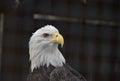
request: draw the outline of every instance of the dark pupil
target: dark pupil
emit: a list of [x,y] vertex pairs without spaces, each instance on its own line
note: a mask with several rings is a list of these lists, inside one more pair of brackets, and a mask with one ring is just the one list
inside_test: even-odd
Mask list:
[[44,37],[48,37],[50,35],[48,33],[44,33],[43,35]]

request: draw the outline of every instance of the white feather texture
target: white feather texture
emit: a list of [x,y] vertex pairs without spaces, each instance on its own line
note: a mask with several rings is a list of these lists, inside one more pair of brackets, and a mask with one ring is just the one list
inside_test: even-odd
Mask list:
[[[59,32],[54,26],[50,25],[46,25],[46,26],[39,29],[34,33],[30,39],[29,44],[29,50],[31,65],[31,71],[32,71],[36,68],[40,68],[38,67],[46,65],[48,67],[50,65],[54,66],[55,67],[63,66],[63,65],[65,62],[65,60],[63,56],[59,50],[58,48],[58,44],[52,43],[51,40],[54,36],[55,33],[59,33]],[[44,33],[48,33],[50,36],[46,38],[43,37],[43,35]]]

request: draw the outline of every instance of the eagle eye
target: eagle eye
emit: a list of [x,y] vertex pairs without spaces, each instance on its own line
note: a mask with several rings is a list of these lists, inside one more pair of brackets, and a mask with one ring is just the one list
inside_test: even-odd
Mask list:
[[48,33],[44,33],[43,36],[44,37],[48,37],[50,35]]

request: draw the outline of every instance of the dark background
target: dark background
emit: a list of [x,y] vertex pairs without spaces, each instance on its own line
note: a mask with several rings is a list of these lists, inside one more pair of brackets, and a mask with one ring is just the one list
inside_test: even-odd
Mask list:
[[[62,52],[68,63],[75,69],[81,73],[86,77],[88,81],[120,81],[120,0],[16,0],[0,0],[0,12],[4,14],[3,40],[2,41],[2,59],[0,60],[2,64],[1,63],[0,77],[1,81],[25,81],[27,75],[29,71],[30,64],[29,60],[28,45],[29,39],[33,32],[39,28],[47,24],[51,24],[57,27],[65,39],[65,44],[63,49],[61,49]],[[33,18],[33,15],[36,13],[44,15],[51,15],[53,16],[66,17],[62,19],[61,20],[45,18],[41,18],[37,19]]]

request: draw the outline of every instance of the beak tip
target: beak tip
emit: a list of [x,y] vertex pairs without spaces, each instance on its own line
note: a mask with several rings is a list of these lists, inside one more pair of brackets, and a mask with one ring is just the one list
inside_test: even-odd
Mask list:
[[61,43],[61,48],[63,48],[63,45]]

